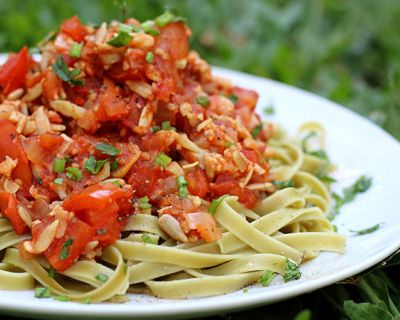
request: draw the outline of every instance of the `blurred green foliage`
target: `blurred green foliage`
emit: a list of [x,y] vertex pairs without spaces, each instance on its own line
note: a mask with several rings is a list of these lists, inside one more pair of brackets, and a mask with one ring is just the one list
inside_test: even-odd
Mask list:
[[[143,20],[155,17],[164,11],[165,7],[178,9],[182,15],[188,18],[189,25],[193,31],[192,46],[213,64],[244,71],[271,78],[312,91],[342,104],[372,120],[400,140],[400,0],[300,0],[294,1],[268,0],[141,0],[71,0],[67,1],[49,0],[0,0],[0,52],[15,51],[25,44],[33,46],[51,30],[55,30],[64,19],[77,13],[84,22],[98,23],[131,16]],[[316,292],[273,305],[222,317],[228,319],[291,319],[302,310],[307,308],[311,310],[313,318],[338,319],[348,316],[352,319],[364,319],[351,316],[349,309],[350,302],[344,307],[343,300],[352,300],[365,303],[356,306],[368,310],[387,305],[395,320],[399,313],[388,299],[392,297],[395,305],[400,309],[400,284],[397,269],[400,264],[400,255],[396,255],[390,268],[376,270],[361,275],[343,284],[338,284]],[[306,310],[295,319],[309,319],[311,313]]]
[[398,20],[400,13],[400,0],[299,0],[295,1],[229,0],[141,0],[71,0],[67,1],[51,0],[14,0],[0,2],[0,51],[16,51],[25,43],[33,46],[51,30],[56,29],[60,22],[77,13],[83,21],[97,23],[114,19],[122,19],[124,14],[142,20],[154,17],[164,11],[165,7],[176,8],[187,18],[193,31],[192,47],[199,51],[211,63],[268,77],[315,92],[340,103],[368,117],[400,139],[400,37],[400,24]]

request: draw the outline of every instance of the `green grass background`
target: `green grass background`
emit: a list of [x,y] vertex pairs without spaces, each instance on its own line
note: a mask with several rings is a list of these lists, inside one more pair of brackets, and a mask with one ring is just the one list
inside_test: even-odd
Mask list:
[[[125,16],[133,16],[141,20],[151,18],[163,12],[165,7],[176,8],[186,17],[193,32],[191,45],[213,64],[272,78],[311,91],[340,103],[370,119],[400,140],[400,0],[309,0],[284,1],[248,0],[173,0],[169,1],[153,0],[142,1],[84,0],[57,1],[53,0],[1,0],[0,5],[0,52],[17,51],[24,43],[33,46],[51,30],[55,29],[65,19],[77,13],[84,22],[98,23],[104,20],[121,19]],[[400,259],[396,257],[391,267],[371,272],[381,280],[380,286],[367,275],[354,278],[348,284],[340,284],[281,303],[241,313],[231,314],[219,317],[230,319],[291,319],[303,309],[311,309],[313,318],[337,319],[346,316],[342,308],[344,300],[351,299],[360,302],[368,302],[380,308],[379,299],[389,309],[391,318],[382,311],[379,315],[380,320],[391,319],[400,319],[400,315],[391,309],[391,300],[398,310],[400,305],[398,274],[394,272]],[[375,319],[375,310],[367,312],[374,317],[352,317],[352,319]],[[305,312],[302,319],[309,319],[309,314]],[[363,278],[369,285],[362,286]],[[383,289],[386,284],[388,293]]]

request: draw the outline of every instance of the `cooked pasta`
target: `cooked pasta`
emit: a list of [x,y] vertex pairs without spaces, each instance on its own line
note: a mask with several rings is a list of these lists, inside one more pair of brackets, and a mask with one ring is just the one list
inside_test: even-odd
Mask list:
[[331,204],[327,174],[334,169],[325,152],[323,127],[316,123],[303,124],[296,137],[287,137],[284,131],[267,121],[263,123],[255,111],[258,96],[256,92],[233,86],[229,81],[212,75],[209,65],[188,47],[190,31],[181,18],[167,12],[153,20],[141,23],[134,19],[98,26],[84,26],[76,16],[64,21],[57,35],[41,44],[40,62],[33,61],[25,46],[19,53],[10,56],[0,69],[0,253],[0,290],[35,290],[35,297],[42,298],[53,296],[60,301],[94,302],[113,301],[126,293],[145,292],[161,298],[189,298],[225,294],[264,280],[266,274],[281,274],[286,281],[300,277],[298,267],[302,262],[317,257],[320,251],[344,252],[345,237],[334,232],[327,217]]

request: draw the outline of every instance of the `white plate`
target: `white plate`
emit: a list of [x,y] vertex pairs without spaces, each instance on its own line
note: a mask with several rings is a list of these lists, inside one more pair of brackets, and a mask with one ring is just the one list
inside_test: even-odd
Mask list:
[[[35,299],[32,292],[20,292],[0,291],[0,312],[32,317],[81,316],[123,318],[162,318],[195,317],[220,313],[227,313],[242,309],[275,302],[318,289],[358,273],[372,266],[391,254],[400,247],[400,231],[398,201],[400,194],[400,145],[395,139],[367,120],[336,104],[310,93],[273,81],[219,68],[214,68],[215,73],[232,80],[237,85],[256,90],[260,95],[258,110],[261,114],[264,106],[272,102],[276,111],[271,120],[279,122],[292,133],[305,121],[318,121],[327,129],[327,149],[333,161],[341,165],[337,174],[341,182],[336,186],[338,190],[352,183],[363,173],[373,177],[373,187],[366,193],[358,196],[355,201],[343,208],[339,216],[334,222],[339,227],[339,232],[349,235],[345,254],[323,253],[317,258],[301,267],[303,275],[301,279],[285,284],[277,278],[269,288],[256,287],[252,288],[246,294],[241,290],[234,293],[215,297],[184,300],[161,300],[146,296],[135,295],[129,304],[99,304],[89,305],[54,301],[50,299]],[[362,236],[351,236],[349,229],[361,229],[383,222],[382,227],[374,233]]]

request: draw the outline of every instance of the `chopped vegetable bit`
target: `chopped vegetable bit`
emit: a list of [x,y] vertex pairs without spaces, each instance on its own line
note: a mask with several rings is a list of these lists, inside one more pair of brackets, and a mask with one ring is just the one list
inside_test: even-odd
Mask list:
[[278,190],[284,189],[290,187],[294,187],[293,181],[291,180],[281,181],[277,181],[273,180],[272,183],[276,186]]
[[103,160],[97,160],[93,157],[95,156],[91,156],[85,161],[84,165],[84,169],[89,172],[93,174],[98,174],[104,165],[108,160],[109,159]]
[[52,267],[50,266],[49,270],[48,271],[48,276],[54,279],[56,276],[56,270]]
[[238,96],[234,94],[230,95],[228,98],[233,102],[231,103],[236,104],[238,101]]
[[353,201],[358,193],[362,193],[366,191],[371,187],[372,183],[372,179],[365,176],[361,176],[354,184],[347,188],[343,189],[343,196],[341,196],[336,193],[332,193],[332,196],[335,201],[335,203],[332,210],[328,216],[328,219],[333,220],[338,213],[339,215],[339,211],[343,205],[352,201]]
[[187,198],[189,194],[188,187],[188,182],[186,181],[184,176],[180,176],[177,178],[178,190],[179,196],[182,198]]
[[348,230],[351,232],[355,233],[357,235],[363,235],[372,233],[379,229],[381,225],[381,223],[379,223],[371,227],[360,230]]
[[170,121],[166,121],[164,122],[163,122],[161,126],[163,130],[171,130],[176,131],[176,128],[171,126]]
[[51,291],[49,287],[41,287],[39,288],[35,288],[34,298],[50,298],[51,296]]
[[147,52],[145,60],[146,60],[146,62],[151,64],[152,63],[154,59],[154,55],[153,52],[149,51],[150,52]]
[[36,180],[39,185],[42,185],[43,181],[41,177],[36,177]]
[[79,168],[73,167],[68,167],[66,170],[66,176],[71,179],[79,182],[80,181],[82,180],[83,176],[82,172]]
[[314,151],[306,152],[307,154],[320,158],[329,162],[330,162],[329,158],[326,152],[327,151],[321,150],[316,150]]
[[82,46],[83,48],[83,43],[78,43],[74,42],[71,46],[70,49],[69,54],[72,58],[73,57],[79,58],[81,54]]
[[163,153],[159,153],[154,160],[156,164],[164,168],[165,169],[172,160],[169,156]]
[[162,27],[163,27],[168,24],[174,21],[175,16],[170,11],[166,11],[161,15],[157,17],[154,21],[157,26]]
[[285,269],[283,276],[284,282],[287,282],[292,280],[296,280],[300,278],[301,277],[301,273],[297,264],[290,260],[291,259],[286,258],[285,263]]
[[228,148],[229,148],[235,144],[231,141],[227,141],[225,144],[225,147]]
[[73,245],[74,240],[70,238],[63,243],[63,248],[60,254],[60,259],[63,260],[67,259],[69,257],[70,253],[69,247]]
[[53,172],[57,173],[61,173],[64,172],[65,168],[66,160],[61,158],[55,158],[53,165]]
[[140,28],[134,25],[129,25],[121,23],[119,25],[119,31],[126,32],[126,33],[135,32],[140,32]]
[[210,102],[208,97],[203,95],[202,96],[198,96],[196,99],[196,102],[200,105],[205,108],[209,106]]
[[84,83],[83,79],[76,79],[76,77],[82,72],[79,69],[69,70],[67,65],[65,62],[63,57],[61,55],[52,66],[53,69],[57,75],[62,81],[66,82],[71,85],[80,86]]
[[113,171],[117,170],[119,166],[119,164],[118,160],[113,160],[115,161],[112,161],[110,165],[110,169]]
[[141,237],[141,238],[144,243],[151,244],[157,244],[156,241],[153,240],[148,234],[144,233],[143,233]]
[[68,296],[62,295],[57,295],[59,296],[56,296],[53,298],[57,301],[64,302],[71,301],[71,300]]
[[106,274],[100,273],[96,275],[95,278],[101,282],[105,283],[106,282],[107,282],[109,278]]
[[107,155],[114,156],[118,155],[120,152],[121,151],[115,148],[115,147],[110,144],[104,143],[99,143],[96,145],[96,149],[102,153]]
[[143,209],[151,209],[152,205],[149,202],[149,198],[146,196],[145,196],[139,199],[139,201],[138,208]]
[[157,132],[161,130],[161,127],[159,126],[153,126],[151,130],[152,130],[153,133]]
[[264,114],[269,115],[274,114],[275,111],[273,106],[268,106],[263,109]]
[[54,184],[58,185],[62,185],[64,180],[64,179],[60,177],[61,178],[57,178],[53,180]]
[[95,232],[99,235],[102,235],[106,233],[106,230],[104,229],[99,229]]
[[127,32],[123,31],[120,30],[117,36],[107,42],[110,45],[114,47],[120,47],[127,46],[130,42],[132,40],[132,36]]
[[269,286],[273,279],[275,278],[276,274],[277,273],[268,270],[262,275],[258,281],[261,285],[265,287]]
[[211,214],[215,214],[218,207],[224,199],[231,195],[228,194],[224,194],[226,195],[223,195],[218,198],[213,200],[208,210],[209,213]]
[[254,138],[255,138],[261,133],[263,126],[261,122],[260,124],[255,127],[254,128],[251,133],[253,137]]

